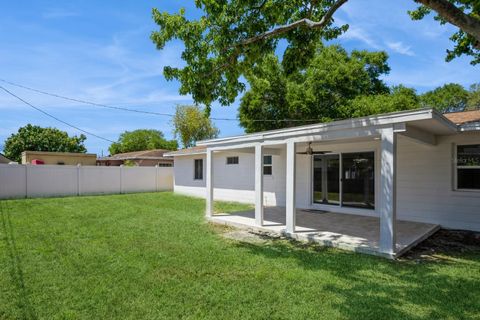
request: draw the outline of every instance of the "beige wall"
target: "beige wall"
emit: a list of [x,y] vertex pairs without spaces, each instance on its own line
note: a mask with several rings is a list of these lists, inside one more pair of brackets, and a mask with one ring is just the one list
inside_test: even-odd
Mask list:
[[69,165],[79,165],[77,164],[86,165],[96,165],[96,154],[69,153],[55,152],[40,152],[26,151],[22,153],[22,164],[30,164],[32,160],[36,159],[41,160],[47,165],[56,165],[60,164]]

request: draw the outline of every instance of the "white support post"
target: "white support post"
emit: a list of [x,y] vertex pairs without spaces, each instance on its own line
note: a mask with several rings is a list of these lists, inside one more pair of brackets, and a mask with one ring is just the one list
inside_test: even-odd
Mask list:
[[295,173],[296,147],[294,141],[288,141],[286,151],[286,229],[287,233],[295,233],[296,216],[295,193],[296,193],[295,182]]
[[213,152],[211,149],[207,148],[206,155],[206,216],[208,217],[212,217],[213,213],[214,196],[213,179],[214,170],[213,169]]
[[263,197],[264,199],[263,190],[263,147],[260,143],[255,146],[255,222],[257,226],[262,226],[264,221],[264,216]]
[[393,128],[387,128],[381,130],[381,158],[380,197],[380,204],[379,208],[380,212],[380,235],[379,248],[382,253],[390,254],[394,254],[396,250],[396,178],[397,138]]
[[77,181],[77,196],[81,196],[82,195],[81,188],[82,188],[81,181],[81,168],[82,170],[81,164],[77,164],[77,172],[76,170],[77,177],[76,175]]

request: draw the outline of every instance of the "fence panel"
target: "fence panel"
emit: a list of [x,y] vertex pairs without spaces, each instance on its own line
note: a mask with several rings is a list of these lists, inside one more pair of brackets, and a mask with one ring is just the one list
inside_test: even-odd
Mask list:
[[0,198],[7,198],[26,197],[27,180],[26,175],[26,166],[5,164],[0,164]]
[[120,182],[121,181],[120,172],[121,168],[119,167],[86,166],[82,166],[84,167],[79,167],[79,195],[98,194],[112,194],[121,193]]
[[141,192],[156,191],[156,167],[122,167],[121,184],[122,193]]
[[77,195],[78,191],[78,187],[77,166],[71,166],[43,165],[32,166],[26,165],[27,177],[27,197],[41,197],[56,196]]
[[173,190],[173,167],[120,167],[88,166],[28,165],[0,164],[0,199],[30,197],[42,197],[76,195],[129,193],[134,192],[151,192],[167,190]]

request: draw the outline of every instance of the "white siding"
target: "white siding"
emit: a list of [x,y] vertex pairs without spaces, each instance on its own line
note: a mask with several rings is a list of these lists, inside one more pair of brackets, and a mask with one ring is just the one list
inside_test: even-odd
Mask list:
[[[247,203],[254,203],[254,156],[253,152],[222,152],[220,153],[214,153],[213,159],[214,163],[214,196],[215,200],[233,201]],[[205,178],[206,170],[205,155],[191,155],[175,157],[174,176],[174,191],[179,193],[201,197],[205,197],[206,193],[205,186]],[[264,176],[264,204],[270,206],[285,205],[285,162],[282,150],[282,155],[272,155],[273,167],[273,174],[270,176]],[[204,159],[204,180],[194,180],[194,159]],[[229,156],[239,156],[239,165],[226,165],[226,158]],[[267,149],[265,155],[269,154]]]
[[397,197],[397,214],[399,219],[435,223],[447,228],[475,230],[480,231],[480,192],[453,191],[453,144],[480,144],[480,133],[469,132],[447,137],[439,137],[437,146],[428,146],[413,142],[403,137],[399,138],[398,154]]
[[[402,136],[398,137],[397,218],[401,220],[408,220],[439,224],[443,227],[480,231],[480,192],[453,191],[453,161],[452,156],[453,144],[480,144],[480,133],[471,132],[445,137],[438,137],[438,145],[428,146],[408,139]],[[235,201],[254,204],[254,153],[239,152],[214,153],[214,196],[216,200]],[[273,155],[273,176],[264,176],[264,204],[270,206],[285,206],[285,150],[281,149],[279,154]],[[205,197],[205,181],[193,181],[193,159],[204,158],[204,155],[175,157],[175,192],[201,197]],[[297,155],[296,190],[296,207],[301,208],[320,207],[312,206],[311,199],[311,156]],[[376,163],[375,169],[376,191],[379,187],[379,141],[373,140],[353,143],[324,144],[321,148],[333,152],[349,152],[374,151]],[[342,208],[346,212],[369,215],[379,215],[376,211]],[[239,165],[226,165],[226,156],[239,156]],[[378,205],[378,192],[376,192],[376,202]],[[340,210],[337,206],[329,210]]]

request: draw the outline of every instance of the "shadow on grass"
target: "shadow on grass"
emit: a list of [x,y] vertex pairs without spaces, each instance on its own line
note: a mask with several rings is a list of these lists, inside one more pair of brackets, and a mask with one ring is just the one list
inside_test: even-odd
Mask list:
[[11,280],[17,291],[18,300],[17,305],[22,314],[22,319],[37,319],[35,311],[30,301],[27,287],[25,286],[24,275],[21,258],[16,245],[15,237],[10,215],[6,206],[5,202],[0,201],[1,232],[3,235],[3,240],[5,244],[10,265],[10,272]]
[[[293,260],[300,268],[310,272],[323,271],[334,276],[328,283],[319,283],[322,289],[341,297],[342,303],[331,303],[339,311],[344,319],[433,319],[460,318],[465,319],[477,317],[480,312],[479,300],[480,296],[480,278],[462,275],[462,268],[479,268],[480,259],[478,255],[468,256],[473,260],[425,262],[418,264],[411,261],[391,261],[376,257],[293,241],[273,239],[269,244],[259,244],[237,241],[235,245],[248,251],[253,254],[276,260],[283,258]],[[442,273],[442,268],[459,268],[453,275],[450,270]]]

